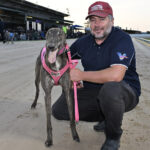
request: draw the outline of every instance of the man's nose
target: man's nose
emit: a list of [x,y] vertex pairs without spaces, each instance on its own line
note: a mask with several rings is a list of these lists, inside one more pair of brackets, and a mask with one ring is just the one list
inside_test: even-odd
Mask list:
[[101,25],[102,22],[100,21],[95,21],[95,25]]

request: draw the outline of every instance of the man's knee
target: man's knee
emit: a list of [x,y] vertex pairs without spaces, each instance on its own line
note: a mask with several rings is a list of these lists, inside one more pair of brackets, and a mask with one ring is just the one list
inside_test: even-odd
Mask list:
[[53,117],[59,120],[61,120],[58,114],[59,114],[56,107],[55,108],[55,103],[52,107],[52,113]]
[[104,84],[101,89],[98,96],[101,97],[115,98],[116,97],[120,95],[121,93],[121,89],[120,82],[108,82]]
[[52,107],[52,113],[53,117],[57,119],[58,120],[69,120],[69,116],[67,112],[65,114],[65,110],[60,109],[57,103],[54,103]]
[[123,104],[122,103],[124,102],[122,101],[121,100],[122,94],[121,89],[120,82],[108,82],[104,84],[99,93],[98,98],[100,102],[100,104],[103,108],[103,106],[109,107],[107,108],[113,107],[113,105]]

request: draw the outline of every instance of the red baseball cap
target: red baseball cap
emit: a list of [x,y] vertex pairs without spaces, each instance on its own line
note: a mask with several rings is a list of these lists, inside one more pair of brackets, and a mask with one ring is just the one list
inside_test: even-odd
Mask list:
[[106,17],[106,16],[111,15],[113,16],[113,12],[111,6],[106,2],[98,1],[96,2],[91,5],[90,6],[88,10],[88,16],[85,18],[87,19],[91,16],[93,16]]

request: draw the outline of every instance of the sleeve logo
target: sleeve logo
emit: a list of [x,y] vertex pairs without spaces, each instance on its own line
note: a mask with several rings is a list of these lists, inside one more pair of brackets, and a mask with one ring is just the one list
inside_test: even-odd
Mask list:
[[119,52],[117,52],[117,54],[119,57],[119,58],[121,61],[128,58],[126,55],[126,53],[123,53],[123,54]]

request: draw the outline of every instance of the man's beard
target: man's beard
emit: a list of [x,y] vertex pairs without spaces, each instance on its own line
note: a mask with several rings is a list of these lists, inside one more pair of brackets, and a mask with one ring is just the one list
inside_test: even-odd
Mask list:
[[[106,38],[110,33],[112,29],[112,26],[110,24],[109,26],[105,32],[104,31],[103,35],[97,35],[91,31],[91,34],[96,38],[94,39],[98,39],[101,40]],[[98,27],[96,28],[93,29],[96,30],[100,28]]]

